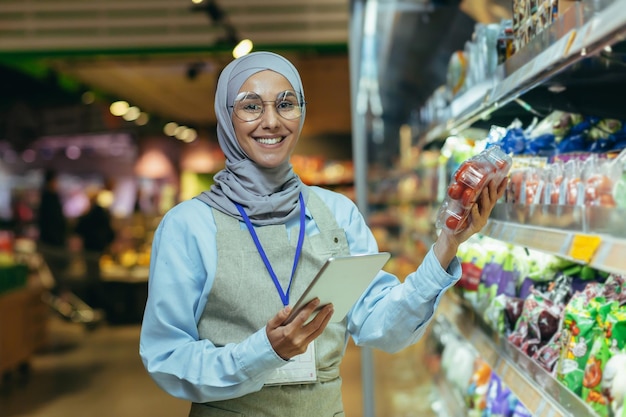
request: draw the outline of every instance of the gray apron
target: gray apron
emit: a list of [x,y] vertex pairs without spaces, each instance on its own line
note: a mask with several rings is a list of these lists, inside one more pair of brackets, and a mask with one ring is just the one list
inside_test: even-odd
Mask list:
[[[198,324],[199,338],[211,340],[217,347],[240,342],[266,325],[283,307],[278,291],[271,278],[247,229],[242,229],[238,220],[213,209],[217,228],[217,260],[216,276],[203,313]],[[323,334],[315,340],[316,364],[318,382],[309,384],[279,385],[264,386],[261,390],[235,399],[205,403],[192,403],[189,417],[306,417],[343,416],[339,366],[345,350],[346,338],[346,320],[339,323],[329,323]],[[310,190],[306,204],[321,233],[312,237],[305,236],[301,257],[291,286],[290,304],[295,303],[326,260],[331,256],[350,255],[344,230],[338,226],[332,213],[314,191]],[[299,227],[292,229],[288,240],[285,225],[272,225],[254,228],[283,290],[287,289],[297,245]]]

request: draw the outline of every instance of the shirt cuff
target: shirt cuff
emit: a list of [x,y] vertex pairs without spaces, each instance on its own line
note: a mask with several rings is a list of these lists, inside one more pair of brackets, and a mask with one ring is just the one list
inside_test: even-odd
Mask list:
[[455,256],[450,263],[447,269],[444,269],[435,255],[433,249],[432,245],[425,257],[424,262],[420,265],[419,269],[424,269],[423,276],[433,280],[433,284],[441,288],[448,288],[456,283],[461,277],[462,270],[459,259]]
[[275,352],[268,339],[265,326],[264,327],[249,337],[245,342],[240,344],[238,349],[235,354],[236,359],[246,374],[251,378],[256,379],[288,363]]

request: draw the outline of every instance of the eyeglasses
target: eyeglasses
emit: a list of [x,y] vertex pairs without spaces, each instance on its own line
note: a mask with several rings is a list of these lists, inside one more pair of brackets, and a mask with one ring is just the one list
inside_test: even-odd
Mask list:
[[291,120],[299,118],[302,114],[302,108],[305,103],[299,101],[296,92],[290,90],[286,90],[278,94],[275,101],[263,101],[261,97],[256,93],[252,92],[245,92],[239,93],[235,99],[233,106],[229,106],[234,109],[234,114],[243,121],[250,122],[258,119],[263,115],[265,107],[265,103],[275,103],[275,107],[278,114],[285,119]]

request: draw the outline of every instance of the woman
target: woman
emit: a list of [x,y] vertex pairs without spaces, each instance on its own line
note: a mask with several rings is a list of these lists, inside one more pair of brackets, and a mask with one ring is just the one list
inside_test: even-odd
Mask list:
[[[180,203],[165,215],[155,234],[150,270],[149,293],[141,334],[140,352],[146,368],[158,385],[174,396],[192,401],[190,416],[343,416],[339,367],[349,336],[359,345],[395,352],[420,339],[444,291],[460,278],[460,266],[455,256],[459,245],[484,226],[497,199],[503,194],[504,184],[490,183],[472,210],[470,227],[456,236],[444,230],[417,271],[407,276],[403,284],[394,276],[382,271],[343,321],[329,323],[334,308],[329,304],[307,323],[318,302],[313,300],[289,325],[284,323],[290,311],[290,298],[294,303],[328,257],[378,252],[376,241],[355,205],[343,195],[317,187],[306,187],[294,173],[289,160],[305,120],[305,102],[303,88],[298,72],[288,60],[270,52],[256,52],[231,62],[219,76],[215,101],[218,139],[226,157],[226,167],[215,176],[215,186],[196,198]],[[309,357],[315,357],[311,368],[306,368]],[[305,367],[308,377],[298,374]]]

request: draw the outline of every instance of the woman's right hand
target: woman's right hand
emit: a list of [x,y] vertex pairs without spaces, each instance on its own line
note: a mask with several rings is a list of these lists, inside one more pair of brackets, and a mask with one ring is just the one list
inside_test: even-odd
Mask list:
[[313,319],[308,322],[307,321],[311,315],[319,305],[319,299],[316,298],[307,304],[296,316],[291,322],[285,323],[291,311],[291,307],[286,307],[283,309],[267,323],[266,330],[270,343],[277,354],[284,359],[287,360],[306,351],[309,344],[323,332],[329,322],[334,310],[332,304],[326,305],[318,311],[317,315]]

